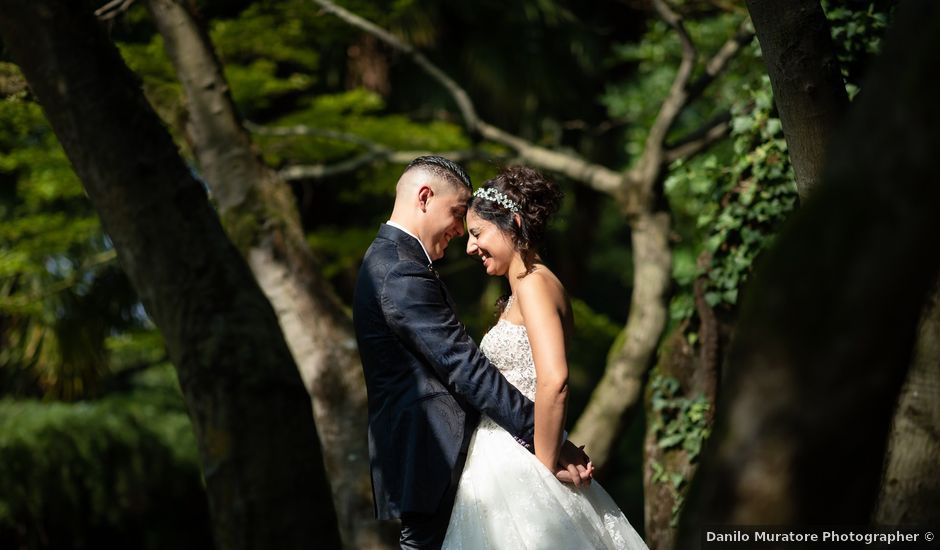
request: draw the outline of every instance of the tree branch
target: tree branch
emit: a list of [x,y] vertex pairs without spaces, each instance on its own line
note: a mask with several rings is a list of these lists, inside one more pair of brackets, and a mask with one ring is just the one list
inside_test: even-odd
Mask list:
[[727,41],[706,64],[705,73],[688,87],[688,101],[692,101],[701,95],[701,94],[714,79],[722,73],[741,48],[751,42],[754,37],[754,31],[750,19],[746,18],[741,24],[736,35]]
[[725,111],[715,117],[667,148],[664,152],[663,159],[667,164],[679,159],[689,158],[698,154],[705,150],[716,142],[727,136],[731,128],[730,123],[731,117],[730,112]]
[[297,165],[287,167],[279,171],[279,175],[286,181],[308,180],[320,180],[351,173],[369,165],[378,163],[407,164],[418,156],[437,155],[459,162],[465,162],[471,160],[497,160],[505,157],[494,156],[479,150],[452,151],[442,152],[420,151],[396,151],[382,147],[378,147],[367,152],[334,164],[308,165]]
[[409,57],[427,73],[445,87],[453,97],[468,127],[472,130],[476,128],[478,118],[471,100],[466,92],[445,73],[422,54],[411,46],[375,24],[335,4],[329,0],[312,0],[327,12],[331,13],[350,24],[367,32]]
[[725,136],[730,129],[727,119],[723,122],[717,117],[670,148],[665,145],[666,136],[685,107],[700,95],[728,65],[730,61],[754,36],[749,20],[745,19],[735,36],[722,45],[706,64],[704,74],[690,84],[696,56],[696,49],[684,25],[682,17],[663,0],[653,0],[654,7],[664,21],[676,30],[682,45],[682,59],[672,85],[649,132],[641,157],[631,171],[631,179],[651,185],[655,179],[654,175],[662,166],[680,158],[690,157],[701,152]]
[[604,166],[587,161],[576,154],[560,152],[541,147],[480,120],[466,91],[429,60],[411,46],[378,26],[338,6],[329,0],[312,0],[326,11],[335,15],[350,24],[374,36],[409,57],[430,76],[446,88],[457,104],[470,132],[477,132],[487,139],[507,146],[516,151],[523,160],[539,168],[555,172],[584,183],[599,191],[617,196],[623,191],[622,187],[631,183],[625,176]]
[[[374,36],[412,59],[424,71],[448,90],[463,115],[469,131],[514,150],[524,162],[538,168],[560,174],[614,197],[630,215],[642,207],[642,198],[650,195],[648,188],[655,182],[663,164],[680,156],[696,154],[722,137],[727,128],[712,127],[695,143],[684,143],[682,149],[674,148],[664,153],[666,135],[686,105],[703,91],[724,69],[743,44],[753,36],[749,29],[743,30],[719,49],[706,66],[705,74],[690,86],[697,53],[694,44],[684,25],[682,17],[663,0],[652,0],[656,11],[678,33],[682,46],[682,60],[673,83],[650,130],[643,153],[633,168],[623,173],[586,160],[574,153],[551,150],[503,130],[479,118],[467,93],[452,79],[413,47],[387,31],[328,0],[312,0],[319,6],[350,24]],[[312,174],[329,173],[321,171],[328,167],[317,167]],[[356,162],[372,162],[363,155]]]
[[117,259],[116,249],[108,249],[86,258],[84,262],[69,275],[63,279],[47,285],[40,292],[10,296],[0,296],[0,303],[5,307],[24,307],[30,304],[71,288],[81,282],[88,272],[113,262]]
[[478,124],[479,134],[490,140],[507,146],[515,150],[522,160],[543,169],[564,175],[574,180],[579,181],[600,192],[615,195],[622,191],[623,185],[633,183],[625,179],[625,176],[602,165],[590,162],[573,153],[565,153],[538,146],[526,140],[480,120]]
[[94,14],[99,20],[104,21],[110,20],[126,12],[134,2],[136,0],[111,0],[103,6],[95,10]]
[[459,162],[474,160],[503,160],[509,157],[501,155],[494,155],[478,149],[448,151],[444,152],[415,150],[398,151],[358,135],[346,132],[301,125],[278,127],[267,127],[246,121],[245,125],[252,133],[269,136],[307,136],[324,138],[351,143],[364,147],[367,151],[359,155],[334,164],[304,165],[290,166],[279,171],[279,175],[287,181],[324,179],[350,173],[374,163],[407,164],[417,156],[438,155]]
[[367,139],[355,134],[328,129],[314,127],[303,125],[271,127],[259,125],[245,120],[244,126],[251,132],[258,135],[271,136],[304,136],[319,137],[356,144],[370,149],[383,148],[375,142]]
[[687,86],[692,74],[697,53],[690,36],[685,28],[682,17],[677,13],[663,0],[653,0],[653,6],[661,18],[677,32],[682,46],[682,59],[672,84],[648,133],[643,152],[631,172],[635,180],[640,181],[649,186],[655,182],[655,176],[663,162],[663,148],[666,135],[688,101]]

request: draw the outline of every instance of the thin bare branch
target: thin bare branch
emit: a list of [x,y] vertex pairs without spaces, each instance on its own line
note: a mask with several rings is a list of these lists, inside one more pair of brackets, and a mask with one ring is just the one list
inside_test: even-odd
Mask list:
[[670,145],[664,152],[664,162],[668,164],[676,160],[689,158],[702,152],[718,141],[727,136],[730,131],[730,113],[726,111],[713,118],[694,131],[685,136],[674,144]]
[[94,14],[99,20],[104,21],[110,20],[120,15],[128,10],[135,0],[111,0],[103,6],[95,10]]
[[705,73],[689,86],[688,92],[688,102],[700,96],[712,81],[723,72],[730,62],[737,54],[741,48],[751,42],[754,36],[754,31],[750,19],[746,18],[741,24],[736,35],[727,41],[706,64]]
[[82,281],[88,272],[116,261],[118,256],[114,249],[109,249],[98,253],[88,258],[68,276],[56,282],[46,285],[41,292],[10,296],[0,296],[0,304],[4,307],[14,307],[19,308],[44,299],[74,287]]
[[722,45],[706,64],[704,74],[690,84],[697,54],[694,44],[684,25],[682,17],[663,0],[653,0],[654,7],[664,21],[676,30],[682,45],[682,59],[672,85],[648,134],[644,149],[638,162],[630,172],[633,179],[650,185],[663,164],[667,164],[677,159],[690,157],[703,151],[726,135],[730,128],[727,120],[714,119],[670,148],[665,143],[666,136],[685,107],[701,94],[727,66],[731,60],[755,35],[748,19],[744,20],[735,36]]
[[322,179],[350,173],[368,165],[378,163],[406,164],[418,156],[429,155],[438,155],[460,162],[472,160],[506,160],[508,156],[494,155],[478,149],[443,152],[419,151],[398,151],[353,133],[301,125],[278,127],[266,127],[246,121],[245,125],[252,133],[269,136],[305,136],[325,138],[354,144],[366,148],[366,152],[335,164],[309,165],[295,165],[283,169],[278,172],[285,180]]
[[643,182],[646,186],[652,185],[663,162],[663,149],[666,136],[687,103],[687,87],[695,65],[696,49],[685,27],[681,16],[677,13],[663,0],[653,0],[653,5],[660,17],[677,32],[682,46],[682,58],[669,92],[664,100],[647,136],[643,152],[631,173],[634,179]]
[[451,94],[461,111],[469,131],[478,133],[488,139],[514,149],[522,159],[534,166],[542,169],[559,173],[588,185],[596,190],[617,196],[623,192],[623,187],[631,183],[624,175],[598,164],[592,163],[573,153],[555,151],[536,145],[529,141],[509,133],[479,119],[467,93],[441,70],[411,46],[378,26],[338,6],[328,0],[312,0],[317,4],[352,25],[375,36],[390,46],[410,57],[428,74],[444,86]]
[[286,181],[307,180],[319,180],[348,174],[370,165],[379,163],[400,164],[407,164],[417,157],[427,155],[438,155],[459,162],[466,162],[472,160],[481,160],[494,161],[509,158],[489,154],[479,150],[471,150],[436,152],[415,150],[411,151],[396,151],[378,146],[368,152],[334,164],[310,165],[300,165],[290,166],[279,171],[279,175]]
[[271,136],[307,136],[324,138],[356,144],[370,149],[383,148],[375,142],[367,139],[355,134],[328,129],[301,125],[272,127],[259,125],[251,122],[246,121],[244,125],[251,132],[258,135]]
[[450,92],[463,116],[468,127],[472,130],[476,128],[478,118],[471,100],[466,92],[445,73],[412,46],[399,39],[384,29],[365,19],[337,5],[329,0],[312,0],[326,11],[335,15],[346,22],[371,34],[395,49],[407,55],[427,73],[440,83]]
[[481,120],[479,124],[479,131],[482,136],[495,142],[503,144],[515,150],[521,159],[533,165],[543,169],[562,174],[574,180],[579,181],[601,192],[612,194],[616,194],[624,183],[624,175],[598,164],[589,162],[574,154],[559,152],[535,145],[530,142],[502,130]]
[[307,180],[317,180],[352,173],[359,169],[384,159],[386,154],[374,151],[365,153],[344,161],[334,164],[312,165],[300,165],[290,166],[279,171],[279,176],[286,181]]

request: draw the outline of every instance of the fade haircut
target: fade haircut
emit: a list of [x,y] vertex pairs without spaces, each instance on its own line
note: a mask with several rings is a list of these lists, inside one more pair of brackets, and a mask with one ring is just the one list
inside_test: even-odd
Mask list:
[[417,168],[423,169],[455,186],[463,186],[472,192],[473,190],[470,178],[463,168],[458,164],[450,160],[440,156],[432,155],[420,156],[411,161],[403,172],[404,173]]

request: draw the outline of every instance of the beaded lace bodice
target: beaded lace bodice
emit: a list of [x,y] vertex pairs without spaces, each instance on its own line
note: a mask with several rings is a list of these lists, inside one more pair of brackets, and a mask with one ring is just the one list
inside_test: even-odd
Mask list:
[[[525,396],[534,401],[536,389],[536,372],[530,344],[525,326],[512,323],[504,319],[500,319],[496,325],[485,334],[480,344],[480,348],[490,361],[497,367],[507,380],[522,392]],[[514,297],[510,296],[506,311],[512,306]]]

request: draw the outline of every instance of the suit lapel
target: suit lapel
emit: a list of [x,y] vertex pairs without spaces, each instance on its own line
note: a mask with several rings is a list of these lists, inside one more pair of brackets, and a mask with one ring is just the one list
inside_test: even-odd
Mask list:
[[390,240],[394,242],[403,256],[418,262],[424,265],[428,265],[428,259],[420,243],[412,236],[397,228],[387,224],[381,224],[377,237]]
[[[428,258],[420,244],[415,238],[395,227],[385,224],[381,224],[379,231],[378,236],[395,242],[404,255],[420,263],[427,265]],[[440,277],[432,263],[427,267],[437,280],[443,297],[448,306],[456,313],[456,306],[446,286]]]

